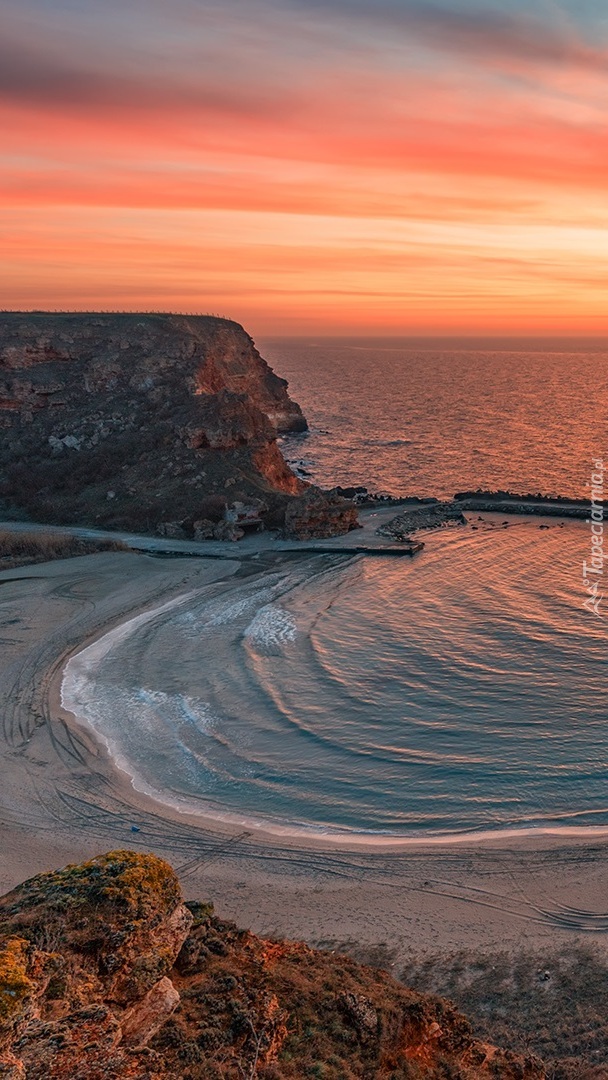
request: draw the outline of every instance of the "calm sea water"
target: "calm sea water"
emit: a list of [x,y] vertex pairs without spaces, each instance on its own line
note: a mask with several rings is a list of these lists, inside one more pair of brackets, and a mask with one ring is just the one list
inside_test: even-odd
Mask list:
[[505,528],[499,524],[446,530],[428,537],[425,551],[413,560],[319,557],[257,579],[210,586],[172,607],[143,617],[90,647],[70,662],[64,685],[64,704],[93,725],[139,788],[184,809],[298,828],[412,835],[529,828],[608,825],[605,623],[582,609],[581,565],[588,545],[585,525],[574,523],[540,530],[538,522],[517,521]]
[[[425,535],[426,549],[413,559],[312,557],[245,580],[218,582],[113,631],[71,660],[63,683],[64,704],[92,725],[139,789],[180,808],[281,829],[398,837],[608,826],[607,620],[583,610],[582,562],[590,553],[590,536],[585,522],[473,520],[469,525]],[[478,485],[583,494],[593,460],[606,450],[608,355],[598,344],[595,351],[435,350],[395,345],[275,343],[263,350],[280,373],[286,374],[313,427],[310,436],[287,444],[322,483],[362,481],[376,488],[439,495]]]
[[301,404],[310,424],[311,434],[284,441],[284,452],[289,461],[300,463],[322,485],[362,483],[372,490],[386,490],[394,493],[445,496],[464,489],[483,487],[579,496],[584,494],[595,452],[608,449],[608,341],[520,341],[506,340],[435,342],[408,339],[399,341],[274,340],[261,343],[262,353],[279,373],[289,380],[291,394]]

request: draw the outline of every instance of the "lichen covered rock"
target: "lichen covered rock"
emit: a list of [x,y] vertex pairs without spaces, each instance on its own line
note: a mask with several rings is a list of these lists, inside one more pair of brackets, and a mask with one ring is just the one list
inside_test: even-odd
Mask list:
[[24,939],[10,937],[0,944],[0,1025],[4,1025],[12,1020],[23,1010],[24,1004],[32,994],[34,985],[27,975],[28,963],[27,949],[29,944]]
[[182,901],[178,880],[169,864],[154,856],[118,851],[29,880],[0,900],[0,1046],[16,1058],[11,1068],[24,1067],[29,1078],[137,1076],[120,1045],[124,1042],[123,1021],[127,1016],[130,1042],[145,1045],[174,1009],[180,997],[167,976],[187,936],[193,917]]

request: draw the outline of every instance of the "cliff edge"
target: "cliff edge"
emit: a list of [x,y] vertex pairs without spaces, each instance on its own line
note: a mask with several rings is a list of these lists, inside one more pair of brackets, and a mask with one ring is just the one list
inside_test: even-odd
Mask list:
[[303,1077],[322,1077],[326,1080],[446,1080],[543,1080],[547,1073],[536,1060],[505,1052],[475,1039],[466,1020],[447,1002],[410,991],[387,974],[366,968],[343,956],[315,951],[300,943],[261,939],[215,917],[211,905],[183,902],[177,878],[169,865],[155,856],[119,851],[33,878],[0,900],[0,1075],[7,1080],[239,1080],[299,1080]]
[[[3,437],[0,453],[0,496],[6,507],[42,521],[93,525],[151,532],[173,530],[173,535],[221,534],[226,506],[251,505],[267,527],[284,527],[286,508],[311,490],[288,468],[277,445],[277,433],[307,430],[301,408],[288,396],[287,383],[273,372],[239,324],[214,317],[140,314],[53,313],[0,313],[0,425]],[[327,498],[329,532],[345,531],[354,524],[352,509]]]

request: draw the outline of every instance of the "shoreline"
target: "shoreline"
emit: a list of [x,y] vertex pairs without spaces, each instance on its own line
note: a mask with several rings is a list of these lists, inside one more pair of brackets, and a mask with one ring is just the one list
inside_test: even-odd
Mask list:
[[[494,947],[498,941],[517,946],[523,924],[538,943],[570,940],[579,933],[603,933],[597,922],[608,883],[606,831],[589,827],[565,834],[539,829],[500,840],[496,833],[452,839],[423,837],[349,844],[342,838],[281,835],[245,824],[182,814],[135,790],[91,731],[60,710],[61,675],[69,658],[117,627],[165,603],[179,603],[188,591],[220,581],[228,584],[286,559],[281,552],[264,552],[258,560],[154,559],[142,554],[101,554],[0,573],[0,598],[7,621],[19,620],[0,675],[0,693],[6,708],[4,720],[8,750],[0,764],[4,860],[0,880],[1,892],[37,872],[119,847],[152,850],[168,859],[180,873],[188,897],[213,899],[220,913],[258,931],[317,941],[389,942],[401,956],[410,948],[410,933],[415,930],[417,951],[464,946]],[[563,926],[562,907],[579,910],[577,928]]]
[[[400,551],[400,544],[394,541],[387,545],[386,538],[376,535],[376,528],[409,513],[429,513],[429,523],[411,531],[422,536],[440,526],[433,522],[433,509],[442,503],[439,499],[429,503],[412,499],[393,499],[360,505],[359,509],[360,527],[347,533],[322,540],[284,540],[277,534],[268,531],[247,535],[236,543],[210,540],[202,541],[165,538],[161,536],[100,529],[79,525],[59,525],[11,519],[0,521],[0,529],[12,532],[47,533],[54,536],[69,536],[83,539],[116,540],[124,542],[131,550],[171,558],[199,557],[238,561],[244,556],[271,553],[327,554],[333,552],[361,554],[360,548],[365,545],[371,554],[374,547],[379,553],[390,546],[395,551]],[[482,496],[452,497],[446,500],[452,508],[466,515],[511,516],[516,520],[546,521],[551,525],[581,521],[589,514],[590,506],[581,500],[568,501],[562,497],[540,501],[513,498],[506,500],[491,499]]]

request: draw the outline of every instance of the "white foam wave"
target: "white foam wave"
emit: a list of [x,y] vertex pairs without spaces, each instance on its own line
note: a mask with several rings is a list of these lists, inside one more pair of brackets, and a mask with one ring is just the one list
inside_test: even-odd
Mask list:
[[231,603],[225,605],[210,616],[207,623],[210,626],[219,626],[226,625],[236,621],[243,616],[248,614],[253,611],[257,611],[261,603],[271,598],[272,594],[271,590],[266,589],[259,590],[250,596],[241,598]]
[[96,641],[73,655],[65,666],[61,689],[61,704],[66,710],[78,714],[71,703],[75,695],[76,688],[89,678],[91,673],[114,647],[122,643],[143,625],[160,615],[186,602],[196,595],[198,591],[193,591],[172,600],[154,609],[135,616],[106,633]]
[[272,581],[264,587],[243,593],[235,598],[228,600],[222,597],[212,599],[206,598],[203,609],[197,606],[176,613],[171,622],[188,636],[195,636],[210,629],[230,625],[245,617],[253,615],[264,604],[272,600],[276,592],[276,582]]
[[162,715],[166,722],[176,725],[186,722],[193,725],[200,732],[208,734],[214,731],[219,721],[218,717],[213,713],[209,703],[183,694],[172,695],[161,691],[141,688],[136,693],[137,700]]
[[278,647],[295,640],[297,635],[297,624],[292,614],[278,605],[267,604],[258,611],[244,632],[244,636],[257,645],[265,648]]

